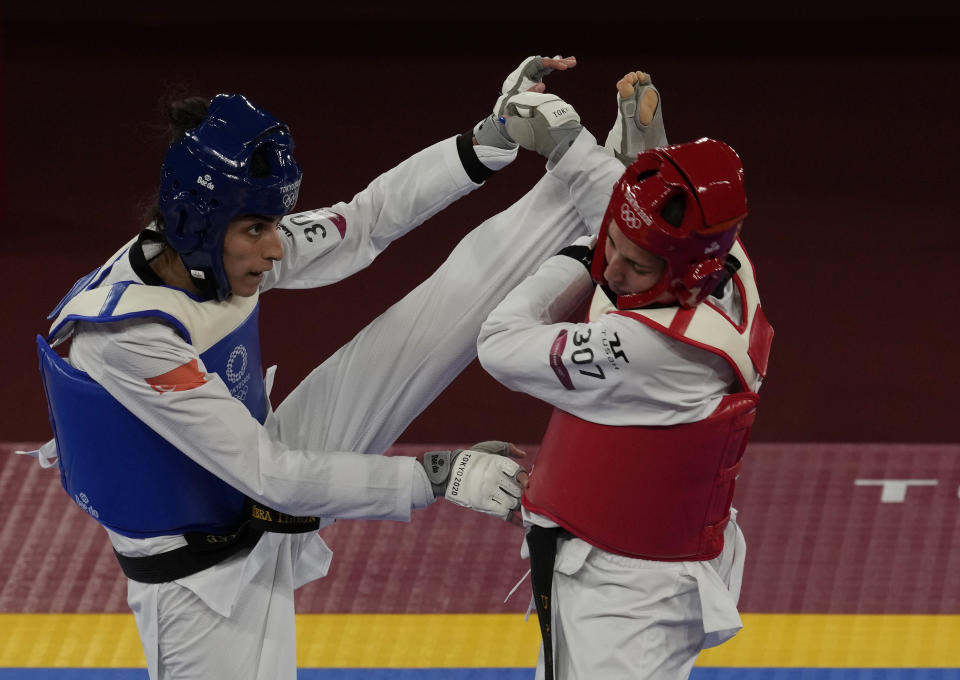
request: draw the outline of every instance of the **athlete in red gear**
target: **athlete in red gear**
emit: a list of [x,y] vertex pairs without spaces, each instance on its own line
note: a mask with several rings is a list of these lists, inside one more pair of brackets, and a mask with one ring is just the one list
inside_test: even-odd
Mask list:
[[[508,295],[485,322],[478,343],[480,362],[499,382],[556,406],[523,500],[536,603],[545,641],[537,678],[642,678],[672,680],[688,676],[700,649],[726,641],[742,626],[736,607],[746,547],[731,506],[734,485],[766,366],[772,331],[761,309],[752,266],[737,237],[747,211],[740,160],[730,147],[713,139],[643,151],[642,125],[651,123],[650,107],[623,108],[632,93],[621,87],[621,124],[640,123],[614,140],[616,157],[631,162],[627,170],[598,147],[588,131],[569,128],[552,149],[544,135],[559,136],[537,118],[542,107],[565,111],[568,105],[525,96],[506,108],[522,120],[507,119],[520,144],[547,154],[549,175],[568,186],[570,196],[597,237],[584,237],[549,260]],[[587,320],[577,323],[565,321],[591,291],[594,295]]]

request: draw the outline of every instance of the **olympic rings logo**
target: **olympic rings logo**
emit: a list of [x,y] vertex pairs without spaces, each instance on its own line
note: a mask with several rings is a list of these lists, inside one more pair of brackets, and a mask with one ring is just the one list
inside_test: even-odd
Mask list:
[[620,216],[625,226],[631,229],[640,229],[642,225],[649,226],[653,223],[648,216],[642,211],[634,212],[626,203],[622,203],[620,210]]
[[297,180],[296,182],[281,187],[281,200],[283,205],[286,210],[290,210],[296,203],[298,196],[301,180]]
[[[246,372],[248,361],[248,353],[244,345],[239,345],[234,348],[229,357],[226,366],[226,375],[230,381],[236,383]],[[239,368],[235,365],[239,361]]]

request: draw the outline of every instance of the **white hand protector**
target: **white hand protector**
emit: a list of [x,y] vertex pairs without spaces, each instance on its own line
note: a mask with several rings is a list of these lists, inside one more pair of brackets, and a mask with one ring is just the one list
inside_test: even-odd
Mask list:
[[[493,113],[494,117],[500,117],[505,115],[507,100],[514,95],[528,90],[536,84],[542,82],[543,77],[553,72],[553,68],[544,66],[543,58],[539,56],[531,56],[519,65],[505,80],[501,88],[501,94],[494,107]],[[561,59],[559,54],[553,59]]]
[[523,148],[536,151],[548,159],[550,168],[556,164],[573,142],[582,129],[579,116],[572,106],[553,94],[530,92],[523,92],[513,96],[508,100],[506,108],[507,118],[506,126],[508,134]]
[[503,149],[515,149],[517,145],[508,135],[505,128],[503,117],[507,100],[513,95],[527,90],[543,80],[544,76],[550,73],[555,69],[544,65],[542,57],[538,56],[533,56],[528,58],[517,67],[505,80],[501,88],[501,95],[495,103],[492,115],[479,122],[474,128],[474,135],[478,144]]
[[[618,84],[618,107],[617,118],[606,139],[605,149],[619,160],[626,166],[633,162],[639,154],[649,149],[666,146],[668,143],[664,128],[659,92],[653,85],[649,75],[638,71],[626,75]],[[648,117],[651,106],[649,102],[653,102],[653,110],[652,117]],[[647,124],[641,123],[642,119],[648,119]],[[645,98],[648,104],[644,106]]]
[[424,455],[423,464],[437,496],[443,495],[446,499],[458,505],[484,513],[507,519],[512,511],[519,508],[522,488],[516,477],[522,469],[514,460],[507,457],[509,446],[506,442],[492,441],[478,444],[467,450],[429,452]]

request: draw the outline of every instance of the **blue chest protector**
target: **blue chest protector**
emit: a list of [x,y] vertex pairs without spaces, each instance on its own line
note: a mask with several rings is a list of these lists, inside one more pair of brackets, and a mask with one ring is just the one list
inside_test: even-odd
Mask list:
[[[58,450],[62,485],[70,497],[101,524],[125,536],[138,538],[199,532],[228,535],[244,522],[245,496],[190,459],[126,409],[87,374],[67,364],[40,335],[37,339],[41,373]],[[74,322],[105,323],[132,318],[158,318],[171,324],[189,342],[201,349],[195,334],[198,329],[221,328],[204,338],[200,356],[208,373],[216,373],[262,425],[266,417],[268,404],[261,366],[257,298],[200,302],[178,289],[127,282],[93,288],[89,278],[78,283],[51,316],[57,316],[48,339],[59,341],[69,336]]]

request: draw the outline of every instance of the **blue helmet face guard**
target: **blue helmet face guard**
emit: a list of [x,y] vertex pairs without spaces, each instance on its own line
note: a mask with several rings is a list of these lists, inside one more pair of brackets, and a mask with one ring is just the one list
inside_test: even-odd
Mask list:
[[296,204],[302,173],[292,154],[294,143],[287,126],[240,95],[220,94],[212,100],[207,117],[168,150],[162,168],[159,199],[166,240],[179,255],[195,283],[205,297],[223,300],[231,293],[223,263],[223,244],[228,225],[234,219],[249,214],[280,216],[289,213]]

